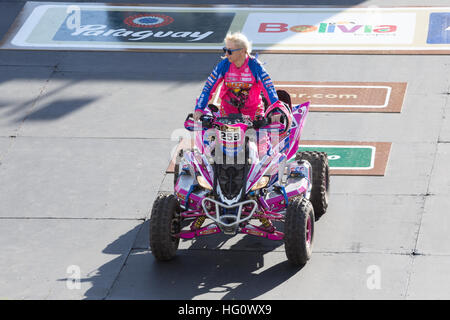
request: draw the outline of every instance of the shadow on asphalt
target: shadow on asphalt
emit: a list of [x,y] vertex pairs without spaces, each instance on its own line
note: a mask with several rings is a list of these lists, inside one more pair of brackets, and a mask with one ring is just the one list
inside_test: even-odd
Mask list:
[[[85,293],[85,299],[144,299],[181,300],[204,299],[243,300],[256,298],[280,285],[299,272],[302,268],[294,267],[287,261],[284,252],[280,252],[280,262],[267,268],[264,255],[280,247],[283,241],[272,241],[251,236],[245,236],[223,250],[223,246],[230,238],[224,235],[214,235],[205,237],[193,242],[189,241],[179,245],[184,249],[179,249],[175,258],[168,262],[160,262],[155,260],[151,252],[144,243],[148,246],[149,220],[121,236],[104,249],[102,253],[120,255],[120,256],[101,266],[93,276],[83,279],[82,282],[89,283],[93,286]],[[138,233],[137,239],[130,255],[124,250],[132,237],[136,237]],[[121,262],[125,264],[115,282],[111,284],[112,279],[119,273],[118,267]],[[111,290],[106,288],[112,285]]]
[[[52,121],[60,119],[91,104],[95,106],[101,103],[102,95],[95,91],[96,85],[104,89],[110,83],[116,82],[115,89],[122,83],[134,83],[150,88],[155,85],[166,83],[165,88],[155,97],[149,95],[149,101],[157,102],[170,94],[173,90],[190,83],[201,84],[206,80],[212,69],[220,60],[220,53],[166,53],[100,52],[56,52],[4,51],[0,50],[0,87],[5,83],[13,82],[23,83],[23,90],[31,90],[27,86],[28,81],[33,83],[35,94],[26,94],[22,97],[0,97],[0,108],[5,118],[12,124],[21,123],[25,120]],[[92,91],[86,92],[80,92],[80,97],[76,99],[58,99],[61,95],[72,94],[72,87],[84,82],[92,83]],[[200,91],[193,92],[186,100],[189,104],[194,105],[196,96]],[[125,94],[118,94],[118,99],[125,99]],[[3,62],[9,62],[10,65],[4,65]]]

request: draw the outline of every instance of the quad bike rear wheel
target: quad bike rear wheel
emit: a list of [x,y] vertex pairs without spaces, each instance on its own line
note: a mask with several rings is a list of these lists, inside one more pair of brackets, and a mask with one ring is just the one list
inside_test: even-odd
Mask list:
[[325,152],[319,152],[306,151],[302,152],[299,152],[296,157],[296,160],[307,160],[311,164],[312,170],[312,187],[310,200],[314,208],[314,212],[316,221],[322,216],[326,213],[328,206],[329,186],[330,182],[329,175],[329,168],[328,157]]
[[294,266],[303,266],[310,259],[312,251],[312,245],[314,234],[314,209],[311,203],[308,199],[298,196],[290,201],[287,210],[285,218],[285,234],[284,238],[285,246],[285,252],[288,259]]
[[175,257],[179,242],[179,237],[175,236],[181,231],[180,213],[181,211],[177,198],[172,194],[162,194],[157,197],[153,206],[150,221],[150,247],[153,254],[157,260],[164,261],[170,260]]

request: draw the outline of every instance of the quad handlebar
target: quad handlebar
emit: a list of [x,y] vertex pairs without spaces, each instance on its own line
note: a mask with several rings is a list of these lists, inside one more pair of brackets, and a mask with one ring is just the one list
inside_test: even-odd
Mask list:
[[[289,128],[285,124],[277,122],[272,122],[272,118],[257,115],[254,120],[250,120],[250,118],[246,117],[239,113],[237,114],[230,114],[226,117],[218,117],[218,109],[216,105],[211,104],[207,106],[211,112],[211,115],[201,115],[199,119],[201,123],[201,128],[204,129],[216,128],[220,129],[220,126],[224,124],[235,124],[242,123],[246,124],[248,128],[259,129],[279,130],[279,132],[285,132]],[[195,131],[200,129],[200,127],[197,127],[195,123],[199,123],[193,119],[193,113],[189,113],[185,121],[185,128],[190,131]]]
[[[200,122],[202,123],[202,127],[209,129],[214,127],[218,127],[219,125],[215,123],[215,119],[221,122],[225,122],[232,121],[235,123],[245,123],[251,128],[258,129],[268,125],[272,123],[270,118],[265,118],[261,116],[256,116],[255,120],[247,120],[243,118],[233,114],[228,117],[217,117],[209,115],[204,115],[200,116]],[[191,112],[186,118],[185,122],[189,120],[193,120],[193,115]]]

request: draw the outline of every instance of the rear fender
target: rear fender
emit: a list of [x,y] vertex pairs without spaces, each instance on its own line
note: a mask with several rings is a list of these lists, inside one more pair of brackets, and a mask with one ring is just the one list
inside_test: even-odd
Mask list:
[[306,117],[308,113],[309,109],[310,101],[309,101],[300,105],[294,106],[292,111],[293,119],[291,129],[289,135],[289,146],[286,155],[288,160],[295,156],[296,152],[298,151],[301,132],[305,123]]
[[[286,199],[284,194],[276,193],[275,195],[274,193],[265,200],[268,207],[270,211],[274,211],[276,212],[284,210],[287,208]],[[290,188],[285,190],[286,196],[288,200],[288,204],[294,197],[301,195],[307,195],[308,182],[304,177],[298,184],[294,185]]]
[[[310,185],[309,181],[305,178],[301,178],[296,181],[289,184],[284,188],[283,192],[276,192],[274,191],[270,192],[265,200],[265,204],[266,204],[270,211],[273,211],[277,212],[286,210],[288,203],[294,198],[301,195],[308,199],[310,192]],[[286,197],[288,202],[286,204]]]

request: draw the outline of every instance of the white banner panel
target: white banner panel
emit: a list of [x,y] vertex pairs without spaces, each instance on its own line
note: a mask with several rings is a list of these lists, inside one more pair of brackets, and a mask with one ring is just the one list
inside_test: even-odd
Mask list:
[[108,50],[177,51],[216,51],[222,49],[224,36],[229,32],[242,31],[252,41],[254,49],[260,52],[320,53],[442,54],[450,54],[450,7],[399,7],[395,8],[361,7],[347,8],[343,7],[283,6],[272,7],[266,6],[203,6],[177,5],[154,6],[134,4],[118,5],[99,3],[69,3],[27,2],[25,6],[8,33],[0,44],[1,49],[50,50]]

